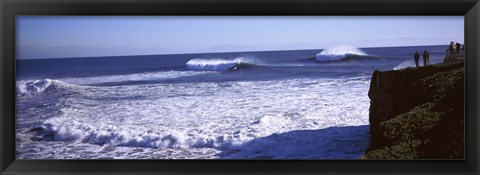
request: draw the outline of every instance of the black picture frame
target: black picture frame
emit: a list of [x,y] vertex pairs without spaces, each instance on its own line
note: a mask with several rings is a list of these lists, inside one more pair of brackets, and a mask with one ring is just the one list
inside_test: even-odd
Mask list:
[[[1,56],[0,65],[0,174],[276,174],[280,173],[297,174],[457,174],[479,174],[480,170],[479,133],[479,91],[480,27],[480,4],[478,0],[324,0],[208,0],[201,1],[189,0],[107,0],[103,1],[85,0],[0,0],[0,33],[1,43],[0,52]],[[250,15],[376,15],[465,15],[465,51],[466,55],[465,66],[466,75],[465,84],[465,160],[320,160],[316,161],[306,160],[277,160],[273,161],[261,160],[15,160],[15,22],[16,15]]]

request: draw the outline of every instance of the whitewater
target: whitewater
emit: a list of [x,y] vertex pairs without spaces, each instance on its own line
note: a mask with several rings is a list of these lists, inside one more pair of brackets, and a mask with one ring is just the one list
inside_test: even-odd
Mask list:
[[[16,155],[18,159],[356,159],[362,156],[369,144],[369,133],[368,110],[370,102],[368,96],[371,72],[378,69],[391,70],[409,60],[404,47],[392,51],[395,55],[367,50],[361,52],[381,59],[346,62],[319,61],[316,57],[322,52],[317,50],[295,51],[280,51],[249,53],[233,53],[128,57],[57,59],[19,61],[17,80],[17,148]],[[84,64],[85,60],[95,62],[109,72],[96,72],[96,67]],[[59,73],[63,64],[69,71],[81,73]],[[350,53],[342,51],[335,55]]]
[[330,48],[328,48],[317,54],[316,55],[315,59],[318,61],[338,61],[345,58],[349,55],[356,56],[365,56],[369,55],[367,54],[361,50],[355,47],[347,45],[341,45]]

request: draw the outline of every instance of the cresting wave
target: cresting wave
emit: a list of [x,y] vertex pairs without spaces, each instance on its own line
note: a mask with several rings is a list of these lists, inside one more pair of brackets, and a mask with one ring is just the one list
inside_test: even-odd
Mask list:
[[75,121],[65,124],[65,118],[59,117],[61,118],[52,118],[44,122],[42,128],[46,134],[52,138],[43,138],[48,140],[63,141],[74,141],[99,145],[107,145],[131,147],[162,148],[181,148],[185,149],[190,148],[208,148],[219,147],[224,144],[228,144],[226,138],[220,137],[199,136],[195,137],[190,136],[186,133],[175,131],[157,133],[151,130],[133,129],[118,128],[110,125],[99,128]]
[[16,88],[16,92],[17,96],[25,96],[36,95],[41,93],[51,88],[55,88],[55,89],[59,87],[68,85],[69,84],[58,80],[44,79],[43,80],[23,81],[17,82]]
[[48,89],[57,89],[57,91],[59,87],[75,87],[95,85],[101,84],[121,82],[128,81],[148,81],[163,80],[179,78],[187,77],[191,76],[209,74],[215,72],[207,72],[185,71],[164,71],[160,72],[140,73],[125,75],[118,75],[98,76],[94,77],[74,78],[55,79],[27,80],[17,81],[16,86],[16,96],[29,96],[36,95],[40,94]]
[[338,45],[338,46],[331,48],[324,49],[323,51],[317,54],[316,55],[315,60],[320,62],[327,61],[338,61],[356,56],[367,56],[369,55],[359,49],[351,46],[345,45]]
[[220,59],[222,58],[210,59],[196,58],[189,60],[186,64],[187,68],[192,70],[203,71],[220,71],[235,70],[241,67],[245,67],[259,65],[261,64],[258,61],[251,59],[243,57],[238,57],[234,59]]

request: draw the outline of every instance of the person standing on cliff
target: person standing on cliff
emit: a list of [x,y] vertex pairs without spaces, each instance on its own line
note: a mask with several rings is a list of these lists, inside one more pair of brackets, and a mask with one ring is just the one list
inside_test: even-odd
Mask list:
[[426,54],[427,58],[426,56],[427,61],[427,65],[430,65],[430,53],[428,52],[426,52],[427,56]]
[[419,61],[420,57],[418,53],[418,51],[416,51],[414,55],[414,58],[417,69],[419,66]]
[[461,49],[461,44],[457,42],[455,45],[456,47],[455,46],[456,52],[455,50],[456,56],[456,57],[460,57],[461,53],[460,55]]
[[428,55],[426,50],[424,50],[423,56],[423,60],[424,66],[427,66],[428,64]]

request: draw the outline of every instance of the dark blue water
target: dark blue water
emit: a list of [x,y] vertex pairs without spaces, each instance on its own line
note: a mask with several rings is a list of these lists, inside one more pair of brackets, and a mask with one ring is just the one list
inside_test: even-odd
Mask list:
[[[417,51],[421,52],[425,49],[431,53],[431,63],[437,63],[443,61],[444,49],[448,46],[419,46],[415,47],[402,47],[370,48],[360,49],[376,59],[368,59],[364,60],[360,58],[347,61],[342,61],[320,62],[315,60],[315,54],[319,53],[323,50],[272,51],[254,52],[214,53],[192,54],[164,55],[128,56],[102,57],[77,58],[57,59],[45,59],[17,60],[17,80],[48,79],[57,79],[71,77],[87,77],[111,75],[126,75],[138,73],[143,73],[163,71],[189,71],[185,63],[194,58],[232,60],[238,58],[245,58],[260,63],[260,65],[236,70],[237,71],[227,71],[219,77],[217,75],[208,78],[196,77],[190,77],[184,81],[226,81],[249,80],[266,80],[274,78],[290,78],[300,76],[306,77],[313,76],[339,77],[344,76],[352,76],[369,74],[376,70],[391,70],[396,66],[405,61],[413,61],[413,53]],[[178,79],[174,81],[183,81],[183,79]]]

